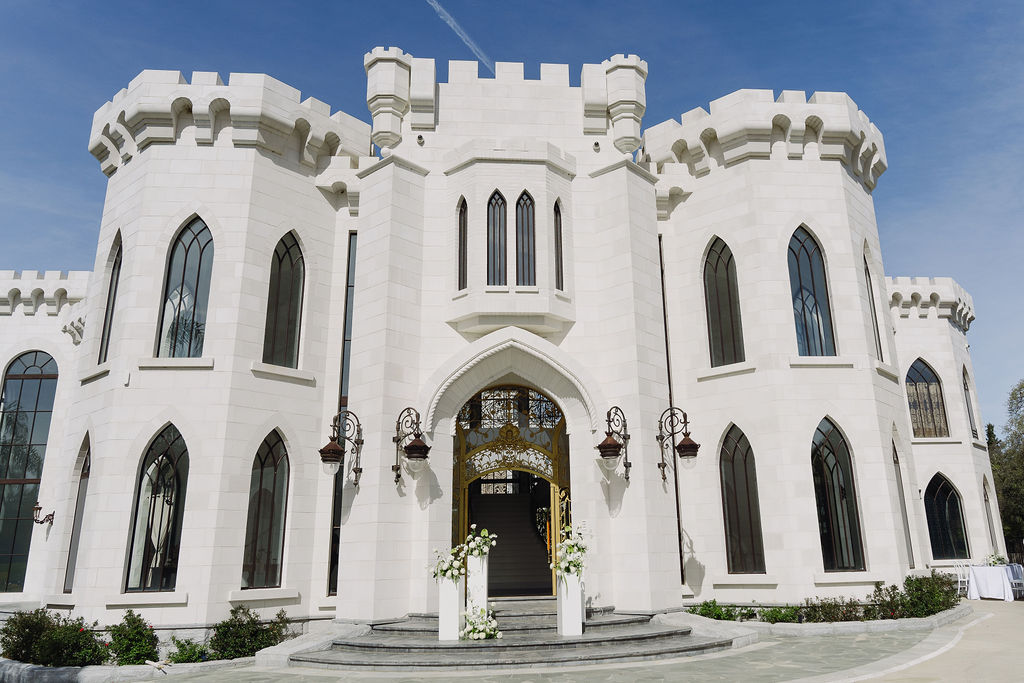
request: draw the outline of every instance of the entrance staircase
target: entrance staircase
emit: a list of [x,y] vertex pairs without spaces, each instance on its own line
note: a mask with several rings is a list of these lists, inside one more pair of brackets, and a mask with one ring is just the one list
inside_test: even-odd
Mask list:
[[412,671],[455,669],[520,668],[581,665],[637,661],[693,655],[732,647],[731,638],[704,638],[690,635],[690,628],[653,624],[651,615],[618,614],[612,608],[589,611],[582,637],[561,637],[556,634],[555,598],[497,598],[489,601],[504,637],[494,640],[438,642],[437,614],[412,614],[400,621],[373,625],[368,634],[336,640],[328,650],[291,655],[290,662],[295,666],[357,670]]

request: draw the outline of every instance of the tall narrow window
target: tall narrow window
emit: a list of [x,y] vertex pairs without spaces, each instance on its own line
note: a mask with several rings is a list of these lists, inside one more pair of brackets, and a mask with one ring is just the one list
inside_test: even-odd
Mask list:
[[136,503],[132,522],[126,591],[171,591],[175,590],[189,463],[188,452],[182,436],[174,425],[167,425],[152,442],[141,464],[136,492]]
[[466,289],[468,285],[468,243],[467,204],[464,198],[459,202],[458,209],[458,271],[457,275],[458,279],[458,290]]
[[554,205],[554,241],[555,273],[555,289],[559,291],[564,291],[563,236],[562,215],[560,205],[557,201]]
[[0,416],[0,540],[0,592],[18,592],[23,591],[33,527],[33,508],[38,498],[41,473],[45,457],[58,377],[57,364],[51,356],[41,351],[29,351],[16,358],[6,370],[1,397],[2,409]]
[[788,262],[799,356],[832,356],[836,355],[824,262],[821,250],[817,242],[805,228],[801,227],[795,231],[789,245]]
[[969,421],[969,425],[972,437],[978,439],[978,432],[974,414],[969,383],[969,379],[966,367],[964,367],[962,372],[964,397]]
[[536,286],[536,259],[535,216],[534,203],[529,194],[524,191],[518,199],[516,207],[516,230],[517,250],[516,254],[517,272],[516,284],[524,286]]
[[812,467],[820,540],[825,571],[859,571],[864,569],[864,563],[851,456],[845,439],[834,423],[825,417],[816,429],[812,445]]
[[258,449],[252,467],[242,574],[242,589],[280,587],[284,542],[284,530],[289,472],[289,463],[284,443],[276,429],[269,434]]
[[912,365],[906,376],[906,387],[914,438],[937,438],[949,436],[948,427],[940,380],[929,365],[919,358]]
[[89,441],[87,436],[84,448],[85,453],[77,491],[76,503],[67,563],[63,591],[65,593],[71,593],[73,589],[80,539],[91,466]]
[[712,367],[741,362],[745,359],[735,263],[731,251],[724,241],[717,237],[711,245],[705,262],[703,271],[710,352]]
[[990,538],[990,545],[993,554],[998,552],[998,547],[996,534],[992,516],[988,482],[986,477],[983,481],[983,501],[985,509],[987,526]]
[[179,232],[173,244],[166,274],[158,346],[158,357],[201,357],[205,335],[210,282],[214,253],[212,234],[201,219],[195,218]]
[[122,260],[122,245],[119,241],[111,267],[100,344],[98,363],[104,363],[107,359],[115,306]]
[[299,334],[304,285],[304,262],[300,247],[294,233],[290,232],[282,237],[276,247],[272,258],[266,321],[263,358],[264,363],[293,368],[298,367]]
[[970,555],[962,512],[961,498],[948,479],[938,473],[932,478],[925,491],[925,507],[933,558],[937,560],[956,559],[968,559]]
[[912,570],[915,566],[912,542],[907,511],[900,464],[895,444],[893,441],[892,446],[892,457],[898,494],[898,498],[906,548],[908,554],[909,566]]
[[488,203],[487,226],[487,284],[493,286],[502,286],[507,284],[506,271],[506,203],[504,197],[496,190],[491,196]]
[[884,360],[882,350],[879,325],[876,307],[877,305],[875,299],[871,274],[866,255],[864,256],[864,274],[866,286],[866,294],[873,328],[876,354],[877,359],[881,361]]
[[728,570],[731,574],[765,573],[765,565],[754,455],[746,437],[740,429],[734,425],[729,430],[723,443],[720,459],[720,471],[725,528]]

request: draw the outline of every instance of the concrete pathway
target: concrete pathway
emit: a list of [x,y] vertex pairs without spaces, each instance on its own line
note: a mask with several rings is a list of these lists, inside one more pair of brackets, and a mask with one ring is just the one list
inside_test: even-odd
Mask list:
[[943,681],[1024,681],[1024,602],[971,601],[974,614],[930,632],[901,631],[844,636],[794,637],[766,636],[750,647],[688,658],[639,663],[567,668],[485,672],[477,671],[411,672],[407,674],[329,671],[297,668],[267,669],[248,667],[188,676],[173,676],[174,681],[202,681],[206,683],[323,683],[329,680],[350,682],[413,681],[428,679],[462,679],[488,682],[531,683],[535,681],[621,683],[656,681],[800,681],[807,682],[872,680],[912,682]]

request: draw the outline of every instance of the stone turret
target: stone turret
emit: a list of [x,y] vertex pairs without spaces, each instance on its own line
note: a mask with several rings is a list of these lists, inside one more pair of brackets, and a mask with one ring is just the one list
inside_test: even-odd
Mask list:
[[396,146],[402,141],[402,122],[410,107],[410,82],[413,58],[396,47],[377,47],[364,56],[364,66],[367,76],[367,105],[373,120],[371,138],[372,142],[382,148],[391,148]]
[[648,71],[647,63],[635,55],[626,55],[618,54],[603,62],[601,66],[605,69],[607,89],[608,111],[612,123],[615,147],[623,153],[632,153],[641,145],[641,121],[646,108],[645,81]]

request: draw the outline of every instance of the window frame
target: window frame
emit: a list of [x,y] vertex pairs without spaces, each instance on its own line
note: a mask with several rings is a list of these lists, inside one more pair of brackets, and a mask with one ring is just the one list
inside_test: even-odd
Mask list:
[[[728,574],[764,574],[766,569],[756,472],[756,460],[748,439],[742,430],[733,423],[724,436],[719,455],[719,469]],[[741,514],[740,501],[745,498],[746,515]],[[743,474],[742,479],[737,477],[737,463],[742,466]],[[743,497],[740,491],[742,485]]]
[[[865,571],[865,562],[863,547],[863,529],[859,515],[856,480],[852,454],[845,436],[835,422],[826,416],[819,422],[812,440],[811,455],[812,475],[823,566],[825,572]],[[829,467],[828,455],[832,455],[836,467]],[[838,471],[841,477],[838,483],[833,473]],[[826,445],[830,446],[828,453],[824,452]],[[837,482],[840,490],[834,490]]]
[[[306,278],[305,260],[297,234],[292,230],[282,236],[275,246],[271,259],[271,271],[268,283],[267,306],[262,363],[296,369],[299,364],[301,337],[301,328],[304,299],[304,286]],[[288,258],[289,279],[281,275]],[[285,316],[282,322],[281,315],[283,303],[285,310]],[[282,289],[286,284],[287,288],[282,296]]]
[[[709,352],[711,367],[720,367],[745,361],[745,353],[735,257],[725,241],[716,236],[709,245],[704,261],[702,272]],[[719,270],[724,267],[724,300],[722,294],[722,274]],[[724,319],[728,319],[728,330],[722,325]],[[717,305],[713,306],[713,300]]]
[[[266,436],[254,456],[250,477],[249,501],[247,507],[246,526],[241,573],[241,589],[279,588],[282,584],[287,523],[288,498],[290,485],[290,463],[285,442],[279,431],[275,429]],[[254,492],[254,485],[260,493],[266,489],[263,485],[268,468],[271,472],[270,504],[271,508],[269,518],[262,515],[265,499]],[[267,553],[260,582],[259,552],[265,535],[269,537],[266,544]],[[273,566],[274,550],[276,550],[277,565]],[[279,486],[284,486],[279,498],[278,493]]]
[[[794,232],[789,242],[787,260],[791,290],[791,303],[793,308],[798,354],[806,357],[837,356],[834,320],[830,303],[827,266],[822,248],[818,240],[805,225],[801,225]],[[805,287],[803,264],[807,266],[810,288]],[[813,301],[813,308],[808,310],[807,301]],[[806,248],[808,244],[813,245],[810,249]]]
[[[206,337],[209,302],[215,253],[213,234],[206,222],[200,216],[195,216],[176,232],[169,249],[160,306],[154,356],[162,358],[201,358]],[[173,340],[169,346],[164,343],[167,336],[173,334],[172,328],[177,322],[177,318],[186,305],[190,307],[192,315],[188,322],[187,344]],[[194,282],[186,283],[190,261],[191,250],[195,244],[199,244]],[[192,285],[191,293],[193,302],[186,304],[187,283]],[[181,264],[176,270],[175,266],[179,253],[179,245],[182,249]],[[192,234],[187,245],[183,241],[187,233]],[[184,353],[179,353],[179,344],[184,344]],[[174,320],[167,320],[169,312]],[[203,239],[204,232],[208,234],[208,239]],[[176,274],[181,275],[172,281]],[[195,226],[202,226],[198,231]]]
[[[912,363],[905,376],[904,384],[913,435],[916,439],[929,438],[948,438],[950,434],[948,420],[941,380],[934,368],[920,357]],[[916,377],[912,382],[912,374]]]
[[487,221],[487,285],[492,287],[507,286],[507,203],[500,191],[496,190],[490,195],[488,202]]

